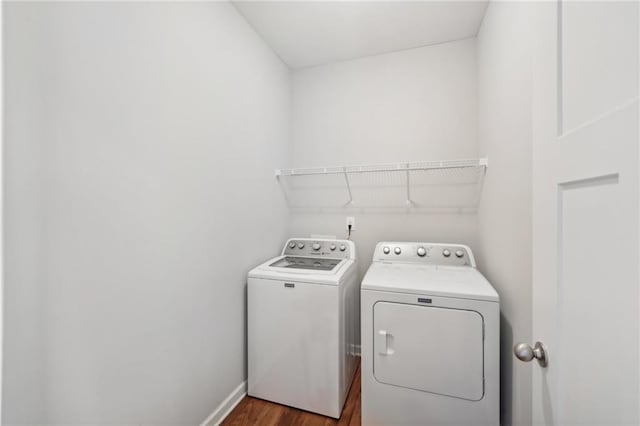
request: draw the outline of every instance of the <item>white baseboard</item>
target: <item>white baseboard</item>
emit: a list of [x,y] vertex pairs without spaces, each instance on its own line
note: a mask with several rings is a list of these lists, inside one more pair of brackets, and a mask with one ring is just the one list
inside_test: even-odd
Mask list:
[[201,424],[201,426],[218,426],[247,394],[247,382],[243,381],[239,386],[230,393],[227,397]]

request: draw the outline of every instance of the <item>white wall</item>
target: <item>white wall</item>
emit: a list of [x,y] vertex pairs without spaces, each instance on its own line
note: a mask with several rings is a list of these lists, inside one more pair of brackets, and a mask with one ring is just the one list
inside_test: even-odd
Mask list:
[[245,279],[248,268],[278,251],[286,235],[287,211],[273,177],[273,169],[288,162],[290,88],[289,71],[229,4],[222,3],[9,3],[5,5],[5,103],[6,255],[4,423],[125,424],[193,424],[201,422],[245,377]]
[[531,5],[524,2],[490,2],[477,39],[478,89],[478,132],[479,154],[490,158],[490,166],[487,173],[478,214],[479,224],[479,242],[477,254],[480,269],[494,285],[501,297],[502,376],[502,425],[526,425],[531,423],[531,372],[535,366],[514,360],[512,350],[513,344],[521,341],[532,343],[531,305],[532,287],[531,270],[532,254],[531,237],[532,192],[531,160],[532,140],[531,107],[531,62],[530,37]]
[[[476,131],[476,84],[475,39],[407,50],[293,71],[292,165],[298,167],[464,158],[474,158],[477,154]],[[375,244],[382,240],[414,240],[467,243],[475,248],[477,222],[475,213],[444,210],[389,209],[388,211],[346,208],[322,212],[292,211],[291,235],[325,234],[346,237],[345,215],[355,216],[356,221],[353,239],[357,245],[361,274],[368,268]]]

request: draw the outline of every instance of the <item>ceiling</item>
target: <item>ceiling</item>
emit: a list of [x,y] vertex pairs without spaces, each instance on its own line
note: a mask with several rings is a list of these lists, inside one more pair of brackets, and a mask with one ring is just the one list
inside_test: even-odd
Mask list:
[[233,1],[235,7],[284,61],[292,68],[306,67],[433,44],[473,37],[477,34],[487,6],[488,0],[476,1],[299,1]]

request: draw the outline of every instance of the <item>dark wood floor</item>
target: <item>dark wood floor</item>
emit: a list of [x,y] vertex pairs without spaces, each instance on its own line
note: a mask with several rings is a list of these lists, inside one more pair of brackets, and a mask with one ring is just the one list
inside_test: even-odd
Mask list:
[[287,426],[291,425],[320,426],[338,425],[343,426],[360,426],[361,422],[361,380],[360,367],[359,365],[340,419],[338,420],[294,408],[247,396],[240,402],[222,423],[223,426],[251,426],[255,425],[266,426]]

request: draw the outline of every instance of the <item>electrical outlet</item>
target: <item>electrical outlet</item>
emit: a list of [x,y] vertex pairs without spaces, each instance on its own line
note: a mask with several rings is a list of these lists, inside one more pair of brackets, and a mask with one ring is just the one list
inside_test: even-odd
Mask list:
[[346,224],[348,228],[350,224],[352,232],[355,228],[355,218],[353,217],[346,217]]

